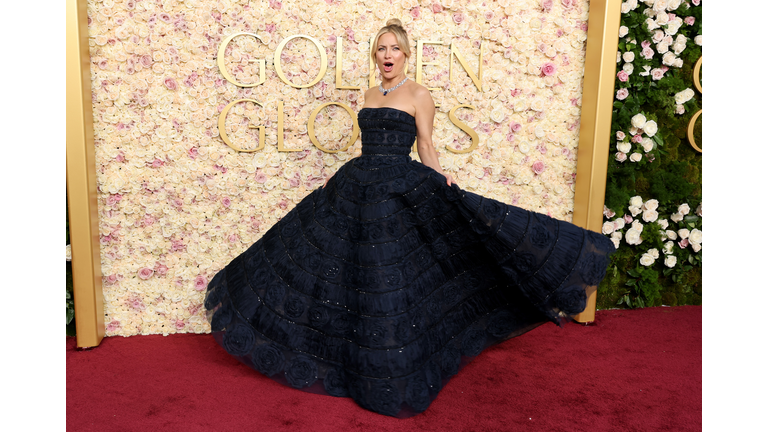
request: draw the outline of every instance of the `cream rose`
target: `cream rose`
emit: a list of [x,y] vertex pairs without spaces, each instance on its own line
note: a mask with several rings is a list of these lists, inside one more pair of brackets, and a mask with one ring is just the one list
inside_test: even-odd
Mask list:
[[632,126],[636,128],[641,129],[645,126],[646,122],[646,117],[642,114],[637,114],[632,117],[631,122]]
[[676,265],[677,261],[677,257],[674,255],[667,255],[665,258],[664,263],[666,267],[672,268]]
[[650,152],[654,147],[654,142],[649,138],[646,137],[642,139],[641,144],[641,145],[646,153]]
[[[628,33],[628,27],[624,26],[620,26],[619,33],[619,37],[623,37],[627,35]],[[627,13],[623,11],[624,5],[627,3],[623,3],[625,4],[622,4],[622,12],[625,13]]]
[[653,265],[655,261],[653,257],[647,253],[646,253],[641,256],[640,260],[640,264],[644,266],[649,266]]
[[656,221],[658,217],[659,216],[657,211],[653,210],[645,210],[642,217],[645,222],[650,223]]
[[687,102],[693,98],[694,94],[693,90],[689,88],[686,89],[674,95],[676,105],[677,104],[683,104]]
[[677,231],[678,236],[682,239],[686,239],[689,237],[690,231],[687,229],[684,228]]
[[652,137],[657,133],[658,129],[657,123],[653,120],[648,120],[643,128],[643,132],[649,137]]
[[638,245],[642,243],[642,240],[640,236],[641,232],[633,228],[631,228],[626,232],[625,239],[628,245]]
[[665,219],[658,219],[657,222],[662,229],[665,230],[668,228],[668,221]]
[[633,207],[640,207],[644,205],[643,200],[641,196],[635,196],[630,198],[629,205]]
[[630,51],[628,52],[623,53],[622,58],[624,61],[629,63],[630,62],[634,61],[635,57],[635,53]]
[[613,223],[609,221],[610,222],[605,222],[602,227],[602,233],[606,235],[611,234],[614,230],[614,225]]
[[617,144],[617,149],[621,152],[625,153],[629,153],[630,152],[632,148],[631,143],[627,142],[621,142]]
[[698,229],[694,229],[692,230],[691,230],[688,237],[690,242],[694,244],[701,244],[702,242],[702,231]]
[[672,221],[677,223],[683,220],[683,216],[682,214],[678,212],[671,215],[670,218]]
[[677,233],[673,230],[667,230],[665,231],[667,238],[669,238],[671,240],[675,240],[678,238]]
[[688,204],[686,203],[683,204],[678,207],[678,212],[683,215],[687,215],[690,211],[690,208]]
[[637,152],[633,153],[629,156],[630,161],[635,162],[640,162],[638,161],[642,160],[642,154]]

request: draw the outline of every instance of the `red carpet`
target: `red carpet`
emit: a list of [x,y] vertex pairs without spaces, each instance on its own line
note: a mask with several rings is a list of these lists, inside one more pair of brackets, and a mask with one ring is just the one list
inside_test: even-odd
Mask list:
[[86,351],[75,350],[75,339],[67,339],[67,430],[75,431],[427,431],[693,431],[702,429],[702,307],[685,307],[598,311],[595,323],[587,327],[572,323],[561,329],[551,323],[485,351],[449,382],[426,412],[404,421],[365,411],[349,399],[310,394],[279,385],[234,360],[208,335],[137,336],[128,338],[105,338],[99,347]]

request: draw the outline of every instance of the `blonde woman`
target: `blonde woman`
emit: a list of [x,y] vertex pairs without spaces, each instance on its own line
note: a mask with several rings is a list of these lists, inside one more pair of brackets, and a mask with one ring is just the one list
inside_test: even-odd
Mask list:
[[[392,19],[378,33],[370,51],[381,77],[381,85],[368,90],[358,119],[362,134],[362,155],[346,163],[322,188],[316,189],[246,251],[218,273],[210,283],[205,301],[215,339],[232,355],[267,376],[297,389],[354,399],[362,407],[388,416],[407,417],[426,410],[443,386],[465,364],[491,345],[519,335],[547,321],[558,323],[585,309],[585,288],[601,282],[614,244],[606,237],[554,219],[465,191],[442,169],[431,139],[435,105],[427,89],[406,77],[405,66],[411,53],[407,34],[399,20]],[[415,138],[421,163],[412,160],[410,154]]]

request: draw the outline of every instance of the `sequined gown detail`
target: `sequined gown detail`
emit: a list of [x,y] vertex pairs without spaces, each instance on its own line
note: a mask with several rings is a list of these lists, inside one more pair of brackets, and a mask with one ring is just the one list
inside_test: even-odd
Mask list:
[[415,119],[408,113],[391,108],[363,108],[358,115],[362,136],[362,155],[343,165],[324,187],[313,191],[248,249],[213,277],[204,300],[214,337],[226,351],[259,372],[292,388],[354,399],[362,407],[389,416],[406,417],[424,411],[458,369],[489,346],[525,332],[545,322],[561,323],[564,319],[585,309],[585,287],[597,285],[605,274],[613,243],[605,237],[564,222],[447,185],[444,176],[409,157],[416,133]]

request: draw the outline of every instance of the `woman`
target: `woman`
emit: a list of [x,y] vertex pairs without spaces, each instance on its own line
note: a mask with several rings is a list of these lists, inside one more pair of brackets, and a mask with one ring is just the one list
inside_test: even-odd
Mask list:
[[[598,284],[604,275],[613,244],[603,236],[551,218],[461,190],[441,168],[431,138],[435,104],[426,88],[406,79],[404,71],[410,52],[408,38],[399,20],[391,20],[379,32],[370,52],[381,74],[382,84],[365,92],[366,105],[358,115],[362,136],[362,155],[346,164],[321,188],[312,192],[258,241],[218,273],[209,285],[205,303],[216,340],[231,354],[263,374],[292,387],[335,396],[349,396],[365,408],[388,416],[407,417],[425,410],[452,375],[489,345],[514,337],[548,321],[558,323],[585,308],[585,287]],[[416,136],[421,164],[409,157]]]

